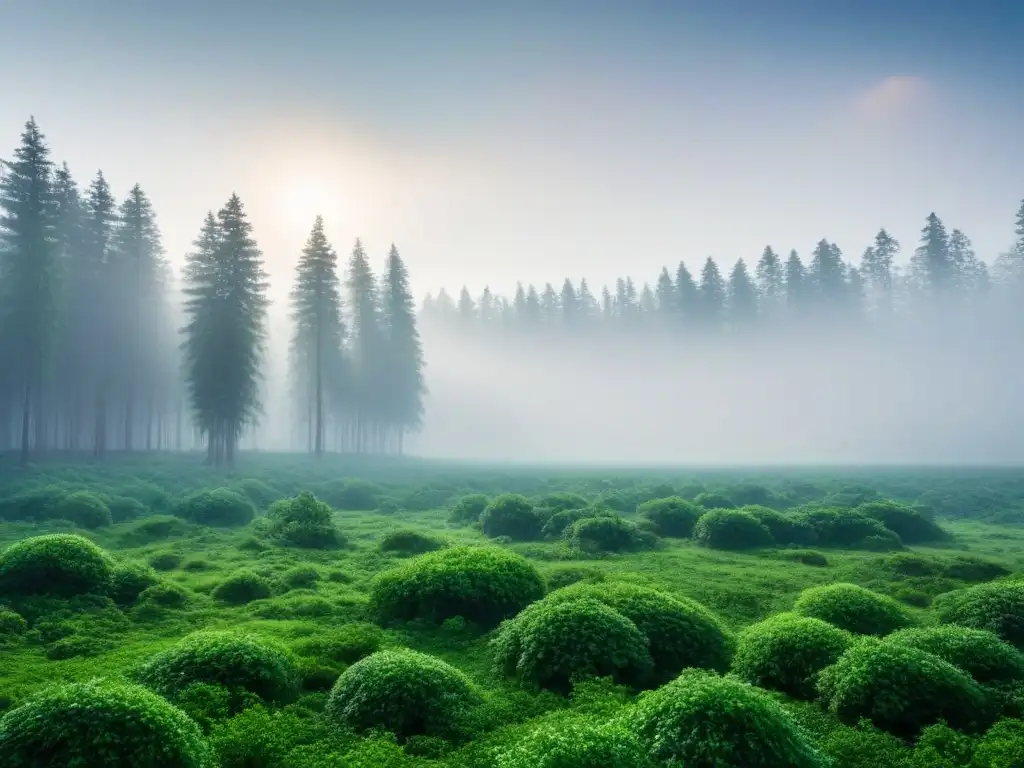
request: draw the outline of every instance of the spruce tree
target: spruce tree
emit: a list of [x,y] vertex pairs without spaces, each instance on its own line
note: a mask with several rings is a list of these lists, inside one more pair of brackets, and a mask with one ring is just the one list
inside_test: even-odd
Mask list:
[[514,296],[512,307],[516,324],[522,326],[525,321],[527,313],[527,304],[526,293],[521,282],[518,282]]
[[426,391],[423,374],[424,359],[421,341],[417,328],[408,273],[396,247],[392,244],[388,257],[385,275],[385,289],[382,302],[386,341],[385,363],[383,367],[384,383],[387,393],[387,417],[397,440],[397,452],[402,453],[405,433],[421,427],[423,412],[423,397]]
[[525,305],[525,314],[524,318],[528,327],[535,328],[540,322],[542,318],[541,300],[534,285],[530,284],[527,290]]
[[770,246],[766,246],[756,266],[756,278],[760,299],[760,307],[763,315],[769,318],[776,318],[779,314],[785,298],[785,276],[782,261]]
[[54,337],[59,256],[55,227],[55,210],[53,190],[53,167],[46,142],[34,119],[30,117],[21,136],[21,142],[11,161],[3,161],[0,177],[0,316],[1,349],[21,404],[21,463],[27,463],[30,455],[30,427],[35,401],[42,389]]
[[[361,243],[357,239],[350,258],[347,283],[351,316],[351,344],[355,395],[354,424],[354,449],[360,453],[372,451],[376,446],[370,441],[381,436],[376,429],[380,423],[382,400],[381,386],[383,362],[382,357],[384,332],[382,326],[380,299],[377,289],[377,284]],[[464,288],[463,296],[468,298],[468,292]]]
[[544,290],[540,298],[540,307],[541,321],[549,327],[554,327],[558,322],[560,315],[560,304],[559,297],[550,283],[546,283]]
[[295,283],[290,295],[292,319],[295,325],[291,344],[292,364],[292,379],[299,397],[300,412],[310,418],[309,424],[313,435],[311,451],[319,457],[325,452],[325,387],[330,383],[332,393],[341,387],[342,351],[345,332],[341,308],[341,295],[337,255],[326,237],[322,215],[318,215],[296,266]]
[[657,311],[666,322],[674,322],[677,318],[680,306],[676,296],[676,288],[672,278],[667,269],[664,265],[658,277],[655,291]]
[[597,300],[590,290],[587,279],[581,279],[577,298],[577,302],[581,321],[585,325],[590,325],[599,311]]
[[948,252],[952,271],[953,288],[963,299],[968,299],[986,287],[987,281],[987,270],[984,264],[977,257],[970,239],[960,229],[953,229],[949,236]]
[[860,272],[866,291],[870,294],[872,302],[878,312],[886,317],[892,314],[894,307],[894,299],[893,295],[894,283],[893,274],[895,258],[901,247],[898,241],[883,228],[876,235],[872,246],[866,249],[861,261]]
[[741,258],[736,263],[730,274],[728,285],[727,307],[730,326],[734,328],[743,328],[751,326],[757,316],[757,291],[746,267],[745,261]]
[[678,316],[682,327],[692,326],[700,314],[699,304],[700,306],[698,287],[692,275],[682,260],[677,267],[675,280],[676,300],[678,307]]
[[790,252],[785,265],[785,289],[787,310],[792,316],[802,312],[807,302],[807,275],[806,270],[795,248]]
[[470,327],[475,324],[478,316],[475,303],[472,298],[465,284],[461,290],[457,308],[458,314],[462,323],[465,327]]
[[953,287],[955,270],[950,258],[949,245],[949,236],[940,218],[933,212],[927,217],[925,225],[922,229],[919,244],[912,259],[912,265],[918,285],[925,293],[940,301]]
[[560,303],[563,321],[566,326],[573,329],[578,323],[579,310],[577,293],[569,277],[564,280],[560,295]]
[[701,280],[699,288],[699,298],[702,324],[709,329],[718,329],[722,321],[725,309],[727,295],[726,284],[716,263],[709,255],[701,271]]
[[839,248],[822,238],[817,244],[813,252],[807,275],[818,308],[833,309],[841,305],[844,299],[846,283],[846,269]]

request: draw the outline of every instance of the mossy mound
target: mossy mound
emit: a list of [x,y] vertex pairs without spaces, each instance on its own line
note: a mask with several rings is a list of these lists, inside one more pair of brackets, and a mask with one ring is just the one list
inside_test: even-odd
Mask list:
[[909,626],[913,623],[912,618],[897,601],[853,584],[840,583],[809,588],[801,593],[793,608],[793,613],[818,619],[855,634],[881,636]]
[[328,549],[343,546],[346,542],[345,537],[335,524],[333,510],[329,505],[319,500],[310,492],[303,492],[293,498],[278,500],[271,505],[266,516],[265,525],[269,537],[284,545],[315,549]]
[[736,509],[716,508],[705,513],[698,519],[693,531],[693,538],[702,545],[713,549],[740,550],[771,546],[775,543],[768,528],[752,515]]
[[183,518],[198,524],[211,526],[230,527],[242,526],[251,522],[256,515],[256,508],[248,498],[228,488],[218,488],[207,491],[201,491],[185,497],[178,505],[176,513]]
[[636,736],[620,723],[599,721],[577,716],[550,718],[533,728],[528,735],[514,746],[499,752],[495,768],[649,768],[653,768]]
[[1024,648],[1024,582],[992,582],[978,585],[940,595],[934,600],[933,607],[938,615],[940,622],[989,631],[1019,648]]
[[104,592],[109,586],[113,565],[111,560],[102,549],[87,539],[74,534],[49,534],[21,540],[0,553],[0,596],[46,594],[57,596],[70,596],[94,592]]
[[886,637],[885,642],[899,644],[929,652],[965,671],[980,683],[1006,682],[1024,680],[1024,655],[1015,647],[1003,641],[993,633],[954,625],[902,629]]
[[691,536],[696,523],[705,510],[693,502],[675,496],[646,501],[637,507],[637,514],[651,523],[658,535],[673,538],[687,538]]
[[494,538],[506,536],[514,541],[528,541],[540,538],[543,521],[527,498],[517,494],[504,494],[492,500],[480,515],[481,530],[489,537]]

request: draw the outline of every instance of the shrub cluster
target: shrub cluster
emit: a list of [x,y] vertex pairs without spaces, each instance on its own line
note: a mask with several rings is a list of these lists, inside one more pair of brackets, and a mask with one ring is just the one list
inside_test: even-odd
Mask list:
[[229,575],[215,587],[212,593],[213,597],[228,604],[241,605],[252,601],[269,597],[272,593],[272,588],[269,580],[249,569],[240,569]]
[[694,539],[702,545],[711,548],[727,550],[740,550],[771,546],[775,542],[768,528],[747,512],[729,508],[715,508],[705,513],[698,519],[693,532]]
[[243,526],[251,522],[257,513],[251,501],[237,492],[226,488],[218,488],[207,491],[200,491],[186,497],[179,502],[176,511],[177,515],[192,522],[203,525],[225,527]]
[[653,545],[653,536],[642,531],[633,523],[616,516],[603,515],[594,517],[586,517],[571,524],[564,533],[564,537],[571,548],[583,554],[611,553],[636,550]]
[[937,524],[914,509],[894,501],[885,500],[867,502],[856,507],[856,511],[880,522],[888,529],[896,533],[904,544],[927,543],[949,539],[949,534]]
[[816,531],[811,524],[801,517],[783,513],[767,507],[756,505],[748,505],[739,509],[751,515],[769,530],[774,541],[780,545],[810,546],[816,544],[818,539]]
[[617,683],[640,686],[654,668],[646,640],[634,623],[610,607],[589,597],[565,601],[542,600],[529,606],[514,618],[503,623],[492,644],[497,665],[506,674],[533,685],[567,695],[574,680],[590,677],[612,677]]
[[422,555],[376,576],[371,585],[370,606],[383,621],[422,619],[438,623],[456,615],[485,627],[494,627],[502,620],[517,613],[527,605],[543,596],[544,582],[535,568],[521,556],[496,548],[453,547]]
[[101,548],[81,536],[70,534],[49,534],[22,540],[11,545],[0,554],[0,596],[44,594],[66,596],[105,591],[109,587],[113,562]]
[[886,637],[885,642],[898,644],[929,652],[965,671],[980,683],[1006,682],[1024,680],[1024,655],[1015,647],[1001,640],[991,632],[952,625],[941,625],[929,627],[902,629]]
[[480,518],[481,529],[488,537],[495,538],[505,536],[515,541],[530,541],[540,537],[543,522],[531,503],[523,496],[516,494],[504,494],[492,500],[482,512]]
[[575,509],[556,511],[546,518],[542,527],[541,532],[544,539],[551,540],[562,538],[570,527],[579,520],[613,514],[601,508],[581,508]]
[[298,674],[295,661],[290,651],[269,640],[249,634],[219,631],[200,631],[192,634],[148,660],[135,672],[138,681],[160,694],[171,698],[190,685],[196,683],[218,684],[232,691],[247,691],[270,703],[286,703],[293,699],[298,690]]
[[1012,582],[992,582],[974,586],[939,595],[933,604],[942,623],[955,624],[970,628],[991,631],[1005,641],[1024,649],[1024,583]]
[[731,499],[720,493],[704,491],[700,493],[693,499],[694,503],[707,510],[718,509],[731,509],[737,506]]
[[93,529],[113,524],[113,517],[110,509],[104,499],[96,494],[88,491],[79,491],[65,495],[55,504],[52,514],[53,518],[68,520],[81,528]]
[[658,535],[673,538],[687,538],[691,536],[695,525],[704,510],[694,503],[676,496],[664,498],[654,499],[640,504],[637,508],[637,513],[651,523]]
[[468,678],[456,668],[432,656],[409,650],[396,651],[379,651],[355,663],[341,674],[331,690],[325,711],[326,717],[337,725],[359,731],[378,729],[390,731],[403,740],[420,735],[433,736],[456,741],[468,736],[476,709],[482,702],[482,698]]
[[575,716],[551,718],[535,727],[517,744],[500,752],[496,759],[496,768],[647,768],[650,764],[638,739],[624,725],[614,722],[600,722],[592,719]]
[[489,498],[483,494],[469,494],[461,497],[451,509],[449,513],[449,521],[453,523],[464,525],[471,524],[478,522],[482,513],[489,503]]
[[269,508],[266,520],[267,532],[270,537],[284,544],[304,548],[331,548],[344,545],[345,538],[334,523],[333,511],[329,505],[316,499],[312,493],[306,491],[293,498],[276,501]]
[[388,532],[382,537],[378,544],[378,548],[383,552],[391,552],[406,555],[417,555],[439,549],[445,544],[436,538],[418,531],[406,529],[401,529]]
[[295,651],[301,655],[346,664],[352,664],[379,650],[383,640],[383,631],[375,625],[363,622],[358,622],[337,627],[329,632],[302,640],[294,646]]
[[119,605],[125,606],[134,603],[141,593],[159,582],[159,577],[153,568],[146,564],[130,561],[116,564],[112,569],[109,590],[110,597]]
[[654,765],[742,766],[746,768],[824,768],[829,764],[812,746],[807,738],[781,705],[764,692],[745,683],[703,670],[690,669],[683,672],[677,679],[654,691],[643,693],[627,716],[627,727],[638,736]]
[[855,634],[883,636],[912,624],[912,618],[897,601],[853,584],[839,583],[808,588],[800,594],[792,610],[797,614],[818,619]]
[[888,551],[902,548],[902,543],[898,535],[884,526],[881,522],[859,511],[837,507],[810,505],[790,513],[814,529],[818,546],[845,549],[865,549],[875,551]]
[[795,698],[812,699],[816,696],[816,679],[819,672],[837,661],[853,642],[853,635],[819,619],[787,614],[777,614],[745,629],[739,636],[736,652],[732,662],[732,672],[748,683],[764,688],[781,691]]
[[18,613],[7,608],[0,607],[0,643],[7,639],[19,636],[27,630],[28,626],[27,621]]
[[198,726],[187,715],[158,696],[136,685],[108,682],[66,684],[49,688],[5,715],[0,722],[0,764],[10,768],[28,768],[38,766],[131,766],[135,768],[214,768],[213,755]]

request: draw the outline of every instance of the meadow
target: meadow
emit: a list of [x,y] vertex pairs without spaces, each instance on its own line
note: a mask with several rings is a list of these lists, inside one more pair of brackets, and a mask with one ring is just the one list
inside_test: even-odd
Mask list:
[[0,764],[7,766],[213,766],[262,768],[434,766],[564,768],[635,766],[876,766],[1003,768],[1024,765],[1024,568],[1024,475],[1012,469],[849,468],[716,470],[557,468],[444,464],[412,459],[246,453],[231,475],[204,467],[198,454],[111,456],[102,463],[55,458],[24,468],[0,456]]

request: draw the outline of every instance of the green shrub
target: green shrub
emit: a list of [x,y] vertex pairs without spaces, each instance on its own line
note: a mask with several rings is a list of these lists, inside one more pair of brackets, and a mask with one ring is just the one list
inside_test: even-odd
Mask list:
[[0,722],[0,763],[7,768],[31,768],[47,766],[128,766],[134,768],[212,768],[215,764],[210,750],[197,725],[180,710],[143,688],[125,683],[92,682],[65,684],[47,689],[4,716]]
[[694,539],[701,545],[711,548],[727,550],[740,550],[770,546],[774,544],[770,531],[754,517],[748,513],[733,509],[715,508],[703,514],[696,523],[693,534]]
[[483,494],[472,494],[461,497],[458,501],[450,510],[448,518],[450,522],[458,524],[470,524],[478,522],[482,513],[489,503],[489,498]]
[[113,496],[108,499],[107,503],[113,522],[118,523],[134,520],[143,516],[148,512],[148,508],[135,498],[124,496]]
[[856,511],[880,522],[888,529],[897,534],[904,544],[918,544],[945,540],[949,538],[949,534],[934,522],[912,508],[894,501],[881,500],[864,503],[857,507]]
[[333,687],[324,713],[328,720],[339,726],[361,731],[380,729],[390,731],[403,740],[416,735],[435,736],[455,741],[469,736],[476,709],[483,701],[475,687],[461,671],[434,657],[410,650],[397,651],[379,651],[357,662],[343,672]]
[[18,613],[5,607],[0,607],[0,643],[7,639],[21,635],[27,630],[28,626],[27,621]]
[[929,627],[904,629],[887,636],[884,641],[899,644],[929,652],[970,674],[977,682],[984,683],[1024,680],[1024,655],[1013,646],[1002,641],[991,632],[952,625],[942,625]]
[[646,639],[631,621],[615,610],[593,599],[582,598],[568,601],[540,601],[526,608],[514,618],[503,623],[492,643],[496,663],[503,673],[533,685],[567,695],[574,680],[589,677],[612,677],[617,683],[638,686],[651,674],[653,666]]
[[1011,571],[1004,564],[984,559],[976,556],[964,554],[958,554],[950,558],[945,564],[944,573],[947,577],[969,582],[984,582],[1008,575]]
[[382,514],[389,515],[398,513],[402,508],[400,504],[393,499],[382,499],[374,511],[378,514]]
[[777,504],[779,500],[777,495],[765,486],[748,482],[743,482],[726,488],[725,495],[739,507],[750,506],[772,507]]
[[853,723],[868,717],[877,727],[902,737],[914,736],[925,726],[944,721],[954,728],[969,730],[985,725],[992,714],[992,707],[983,689],[965,672],[931,653],[901,644],[864,639],[847,650],[837,663],[822,671],[818,680],[819,693],[827,708],[845,722]]
[[546,494],[538,499],[536,506],[541,508],[545,508],[556,512],[568,510],[581,509],[588,507],[589,503],[587,499],[579,494],[571,492],[555,492]]
[[202,631],[191,634],[169,648],[157,654],[138,669],[137,680],[160,694],[172,698],[180,691],[194,683],[220,684],[231,691],[246,691],[269,703],[288,703],[297,694],[299,681],[295,658],[287,649],[272,641],[248,633],[217,631]]
[[167,571],[176,569],[182,564],[182,556],[176,552],[160,552],[150,556],[148,563],[155,569],[159,571]]
[[556,590],[580,582],[605,582],[605,573],[595,568],[576,566],[567,566],[550,571],[545,577],[549,590]]
[[272,504],[267,513],[267,530],[270,537],[284,544],[306,548],[331,548],[345,545],[345,538],[334,523],[333,511],[329,505],[316,499],[311,493],[305,491],[293,498],[280,500]]
[[281,581],[283,585],[289,589],[293,589],[310,588],[316,585],[322,578],[322,574],[319,568],[313,565],[307,564],[301,564],[288,569],[281,576]]
[[640,504],[637,508],[637,513],[651,523],[659,536],[677,538],[687,538],[691,536],[695,525],[704,510],[696,504],[675,496],[666,498],[654,499]]
[[251,522],[256,515],[256,508],[247,498],[236,492],[227,488],[218,488],[210,491],[200,491],[184,498],[178,505],[176,512],[180,517],[201,525],[228,527],[242,526]]
[[693,499],[694,503],[707,510],[718,509],[731,509],[736,507],[736,504],[730,499],[720,493],[714,492],[701,492]]
[[283,768],[287,765],[286,757],[291,749],[298,744],[321,739],[329,735],[329,731],[319,719],[310,718],[290,709],[278,711],[269,711],[259,703],[227,719],[212,724],[209,741],[219,758],[219,768]]
[[214,588],[212,593],[213,597],[226,603],[238,605],[269,597],[272,592],[270,581],[249,569],[240,569],[231,574]]
[[587,509],[563,510],[554,513],[545,520],[541,530],[542,538],[549,540],[555,540],[563,537],[572,524],[580,520],[611,514],[602,510],[591,508]]
[[655,662],[653,683],[668,681],[686,667],[707,668],[723,672],[728,670],[735,645],[735,639],[722,620],[703,605],[682,596],[673,596],[657,590],[625,582],[610,582],[601,584],[580,583],[552,592],[544,601],[550,603],[586,599],[592,599],[604,603],[634,623],[647,640],[650,654]]
[[890,734],[875,728],[866,720],[854,727],[842,726],[831,728],[819,741],[821,750],[829,757],[833,759],[835,768],[953,768],[939,763],[934,763],[918,766],[911,763],[911,750],[900,740]]
[[650,534],[646,536],[631,522],[618,517],[601,516],[584,518],[573,523],[565,533],[566,540],[570,547],[580,552],[589,554],[632,551],[651,545]]
[[301,655],[344,664],[352,664],[378,651],[383,641],[383,632],[378,626],[368,623],[359,622],[340,626],[331,630],[327,633],[304,639],[295,644],[294,650]]
[[883,636],[913,624],[911,617],[897,601],[853,584],[838,583],[805,589],[798,598],[793,608],[796,614],[818,619],[855,634]]
[[776,556],[782,559],[796,561],[806,565],[817,567],[827,567],[829,564],[827,557],[822,553],[816,550],[798,549],[791,549],[778,552]]
[[747,628],[739,635],[737,647],[732,663],[732,672],[748,683],[764,688],[781,691],[795,698],[812,699],[816,693],[815,683],[817,674],[823,669],[835,663],[853,642],[853,636],[847,632],[818,619],[785,614],[777,614]]
[[283,494],[275,488],[269,485],[261,480],[252,478],[247,478],[237,482],[233,490],[251,500],[254,505],[261,509],[265,508],[277,499],[281,498]]
[[0,554],[0,596],[42,594],[69,596],[106,590],[111,582],[112,562],[105,552],[92,542],[80,536],[71,534],[48,534],[22,540],[11,545]]
[[937,612],[940,622],[993,632],[1002,639],[1020,648],[1024,648],[1024,583],[995,582],[980,584],[940,595],[933,601],[933,607]]
[[507,536],[514,541],[525,541],[534,540],[540,537],[542,522],[531,504],[525,497],[515,494],[504,494],[492,500],[480,515],[481,530],[489,537]]
[[755,505],[740,507],[740,511],[745,512],[751,515],[769,530],[773,539],[777,544],[787,546],[809,546],[817,543],[817,534],[811,525],[801,518],[783,513],[767,507]]
[[443,543],[434,537],[414,530],[403,529],[389,532],[381,538],[378,547],[382,552],[393,552],[405,555],[414,555],[421,554],[439,549],[443,546]]
[[855,549],[867,549],[875,551],[893,550],[902,548],[902,542],[896,534],[888,529],[879,521],[855,510],[832,507],[810,506],[789,514],[808,525],[815,531],[818,546],[834,548]]
[[54,518],[57,505],[67,494],[66,490],[57,486],[49,486],[42,488],[25,491],[3,500],[0,504],[0,518],[10,520],[40,521]]
[[373,610],[385,621],[406,621],[419,618],[438,623],[457,615],[486,627],[492,627],[544,595],[544,582],[534,567],[522,557],[497,548],[454,547],[422,555],[376,576],[371,585],[370,603]]
[[113,645],[108,641],[101,638],[79,635],[72,635],[54,641],[47,647],[45,655],[49,660],[61,660],[80,657],[90,657],[99,655],[110,650]]
[[1003,719],[994,724],[979,740],[974,751],[971,768],[1019,768],[1024,765],[1024,722],[1017,719]]
[[554,718],[536,726],[517,744],[498,753],[495,768],[644,768],[650,765],[638,740],[629,730],[619,723],[598,721],[575,716]]
[[79,491],[63,496],[55,505],[52,512],[53,518],[68,520],[83,528],[93,529],[113,524],[112,514],[104,499],[93,493],[86,491]]
[[626,726],[641,739],[653,764],[679,766],[742,766],[746,768],[824,768],[829,764],[811,745],[807,738],[781,705],[764,692],[738,680],[720,677],[712,672],[691,669],[685,671],[675,680],[656,690],[643,693],[626,716]]
[[146,589],[139,595],[137,601],[138,605],[149,604],[167,608],[180,608],[186,606],[191,599],[192,593],[186,588],[172,582],[161,582]]
[[159,577],[153,568],[145,564],[131,561],[116,564],[112,570],[109,590],[109,594],[116,603],[123,606],[132,604],[143,591],[159,582]]
[[171,515],[155,515],[142,518],[127,525],[121,534],[122,541],[131,544],[144,544],[176,536],[183,536],[189,532],[189,524],[181,518]]
[[136,481],[122,486],[117,489],[119,495],[135,499],[143,504],[146,508],[154,510],[163,510],[168,507],[171,499],[170,495],[161,487],[152,483]]

